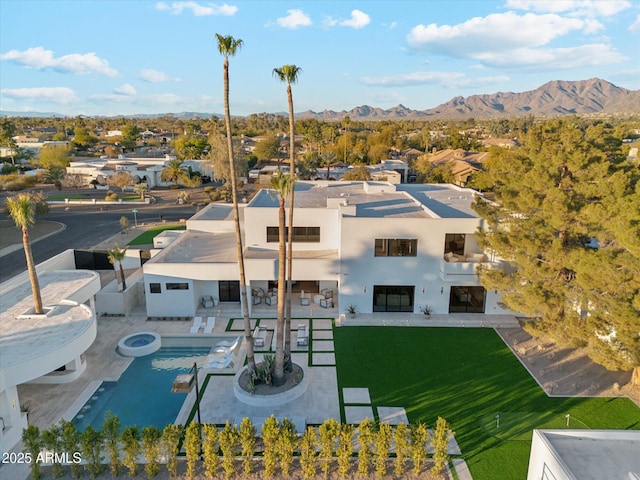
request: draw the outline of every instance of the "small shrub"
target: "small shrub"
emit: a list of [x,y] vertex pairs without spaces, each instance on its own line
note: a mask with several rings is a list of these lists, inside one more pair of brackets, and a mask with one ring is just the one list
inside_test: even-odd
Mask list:
[[158,459],[160,451],[160,445],[159,445],[161,433],[157,427],[153,426],[147,426],[142,429],[142,448],[143,454],[147,463],[145,465],[145,471],[149,478],[155,477],[159,472],[159,464]]
[[130,477],[136,476],[137,464],[137,458],[140,451],[140,443],[138,427],[135,425],[131,426],[125,427],[122,433],[122,445],[124,453],[122,464],[128,469]]
[[364,476],[369,475],[369,472],[372,455],[372,444],[374,436],[373,427],[373,423],[370,418],[363,419],[358,428],[358,437],[359,445],[357,473]]
[[434,452],[433,455],[433,463],[432,472],[436,475],[441,475],[449,461],[449,456],[447,452],[449,433],[449,425],[445,419],[441,417],[438,417],[435,430],[431,440]]
[[31,455],[32,460],[30,466],[32,479],[37,480],[42,477],[42,472],[40,462],[35,461],[42,447],[42,440],[38,426],[30,425],[22,431],[22,439],[24,446],[24,452]]
[[405,461],[409,446],[409,430],[406,424],[400,422],[396,427],[394,436],[396,457],[394,463],[394,474],[400,478],[405,473]]
[[280,459],[280,466],[282,473],[285,477],[289,476],[291,468],[293,464],[295,447],[297,443],[297,438],[295,434],[295,427],[292,422],[285,418],[282,423],[278,436],[277,448]]
[[201,440],[200,425],[196,422],[191,422],[187,427],[185,431],[184,447],[186,456],[187,466],[186,476],[191,479],[195,477],[196,471],[196,466],[201,450]]
[[387,464],[392,436],[391,426],[385,422],[381,422],[374,438],[375,450],[375,463],[376,473],[379,478],[383,478],[387,472]]
[[118,476],[120,468],[120,442],[121,438],[120,433],[120,422],[118,417],[111,412],[108,412],[103,423],[102,431],[104,436],[105,445],[109,458],[110,472],[112,476]]
[[426,461],[427,455],[426,444],[428,436],[427,426],[423,423],[413,424],[411,430],[411,443],[410,450],[413,463],[413,474],[418,475],[422,469]]
[[219,449],[218,444],[218,433],[215,425],[207,424],[203,424],[203,445],[204,467],[206,475],[212,477],[216,475],[218,467],[218,459],[219,461],[218,452]]
[[[61,443],[61,447],[64,452],[77,452],[79,449],[79,442],[80,434],[75,425],[70,421],[62,420],[60,421]],[[83,472],[83,466],[78,463],[71,463],[71,473],[73,478],[77,479],[81,477]]]
[[351,466],[351,458],[353,451],[353,443],[354,429],[353,425],[347,424],[343,424],[340,431],[339,435],[337,451],[338,475],[342,478],[346,478]]
[[264,472],[265,478],[271,478],[274,476],[277,464],[277,445],[279,434],[280,426],[275,416],[272,415],[266,419],[262,427],[263,452]]
[[225,478],[228,479],[234,475],[236,471],[235,462],[235,458],[238,442],[238,431],[236,425],[230,425],[229,421],[227,421],[224,428],[219,434],[219,443],[223,458],[222,465],[225,472]]
[[326,477],[332,465],[335,440],[340,431],[340,424],[334,419],[327,419],[319,428],[320,436],[321,454],[322,460],[321,469]]
[[[42,444],[45,449],[56,452],[62,452],[60,434],[60,427],[56,425],[52,425],[49,429],[41,432]],[[51,465],[52,474],[55,478],[65,476],[60,461],[56,461]]]
[[316,476],[317,470],[316,466],[317,450],[317,436],[314,428],[309,426],[302,437],[300,447],[300,465],[304,478],[312,478]]
[[162,432],[161,443],[161,451],[163,456],[165,456],[167,463],[167,469],[171,477],[177,477],[177,456],[180,439],[184,430],[183,425],[167,424]]
[[101,432],[96,430],[92,426],[87,426],[84,432],[80,436],[80,441],[83,455],[87,462],[87,469],[89,470],[91,478],[95,478],[102,472],[102,459],[103,437]]
[[256,439],[256,434],[257,432],[255,427],[252,423],[250,419],[245,417],[241,423],[239,431],[239,438],[244,459],[243,464],[243,473],[246,477],[253,471],[253,457],[255,449]]

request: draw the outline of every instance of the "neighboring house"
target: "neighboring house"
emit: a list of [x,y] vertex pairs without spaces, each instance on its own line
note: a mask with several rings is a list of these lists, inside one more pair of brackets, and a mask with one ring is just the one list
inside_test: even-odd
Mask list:
[[[486,291],[477,280],[476,268],[481,264],[491,268],[502,268],[502,263],[481,251],[474,233],[485,223],[470,207],[477,192],[452,185],[401,184],[393,185],[387,182],[301,182],[296,182],[292,280],[306,292],[317,293],[325,289],[333,290],[335,306],[342,312],[351,303],[362,313],[397,312],[420,313],[420,308],[428,304],[435,313],[459,312],[497,314],[511,313],[498,306],[499,296],[495,291]],[[210,204],[187,221],[187,230],[143,265],[147,314],[151,317],[194,316],[203,296],[211,295],[221,302],[239,303],[240,290],[232,207],[224,204]],[[250,298],[257,292],[266,292],[274,287],[278,269],[278,197],[272,190],[262,189],[241,211],[246,273]]]
[[591,430],[587,429],[571,430],[542,430],[534,429],[533,434],[527,480],[586,480],[619,479],[635,480],[640,479],[640,462],[638,454],[640,450],[640,430]]
[[106,138],[116,137],[120,137],[123,135],[121,130],[109,130],[105,135]]
[[79,175],[83,176],[88,184],[93,180],[97,180],[100,184],[106,184],[108,177],[120,171],[128,171],[131,175],[136,183],[141,182],[145,182],[151,188],[170,185],[173,182],[165,182],[161,180],[161,173],[165,165],[171,160],[176,158],[168,155],[163,158],[128,158],[121,155],[116,159],[104,158],[70,162],[70,166],[65,169],[68,175]]
[[427,160],[434,165],[439,166],[447,163],[451,164],[455,184],[462,187],[465,186],[471,174],[482,169],[484,163],[489,156],[489,152],[471,152],[460,149],[444,149],[446,150],[436,151],[428,155]]

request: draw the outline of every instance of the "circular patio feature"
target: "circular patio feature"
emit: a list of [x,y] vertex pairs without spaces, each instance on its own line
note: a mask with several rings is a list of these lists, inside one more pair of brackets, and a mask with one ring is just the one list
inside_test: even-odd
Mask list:
[[121,355],[129,357],[140,357],[148,355],[157,351],[161,346],[161,336],[154,332],[139,332],[126,336],[119,341],[117,350]]
[[277,387],[262,384],[252,392],[246,389],[247,380],[249,375],[246,366],[236,373],[233,386],[236,399],[245,404],[257,407],[273,407],[285,404],[297,399],[306,392],[309,385],[309,379],[302,367],[294,363],[293,366],[293,373],[289,375],[287,381],[284,385]]

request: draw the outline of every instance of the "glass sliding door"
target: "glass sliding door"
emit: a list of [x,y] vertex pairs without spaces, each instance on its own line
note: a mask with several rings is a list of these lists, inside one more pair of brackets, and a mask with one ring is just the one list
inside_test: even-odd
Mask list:
[[450,296],[449,313],[457,313],[461,312],[470,313],[484,313],[485,306],[486,290],[482,287],[472,287],[452,286],[450,292]]
[[219,298],[220,302],[240,302],[240,286],[239,281],[219,281]]
[[415,286],[374,286],[373,301],[373,312],[413,312],[414,306],[414,296]]

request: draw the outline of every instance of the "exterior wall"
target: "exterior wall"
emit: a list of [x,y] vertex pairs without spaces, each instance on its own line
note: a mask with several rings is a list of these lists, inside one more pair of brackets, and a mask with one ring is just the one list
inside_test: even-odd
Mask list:
[[[186,317],[195,315],[198,299],[194,292],[194,281],[190,279],[149,274],[145,274],[144,285],[147,311],[147,315],[151,317]],[[166,290],[166,284],[171,283],[180,282],[184,282],[188,284],[188,290]],[[161,283],[161,293],[157,294],[150,293],[149,283]]]
[[[294,208],[294,226],[320,226],[320,243],[307,243],[293,242],[293,250],[330,250],[337,249],[339,245],[338,224],[338,208]],[[278,242],[267,242],[266,227],[271,226],[278,226],[278,208],[269,208],[258,207],[245,209],[246,246],[269,249],[278,251]],[[288,219],[288,208],[286,214]]]
[[[446,233],[457,233],[474,234],[481,221],[477,218],[464,218],[448,219],[364,218],[342,217],[340,258],[340,305],[345,306],[353,303],[361,313],[373,313],[373,285],[406,285],[415,287],[414,313],[420,313],[420,307],[429,304],[435,313],[448,313],[450,285],[480,285],[477,279],[453,283],[443,281],[439,273],[440,263],[444,253],[445,237]],[[375,238],[396,238],[417,239],[417,257],[374,257]]]

